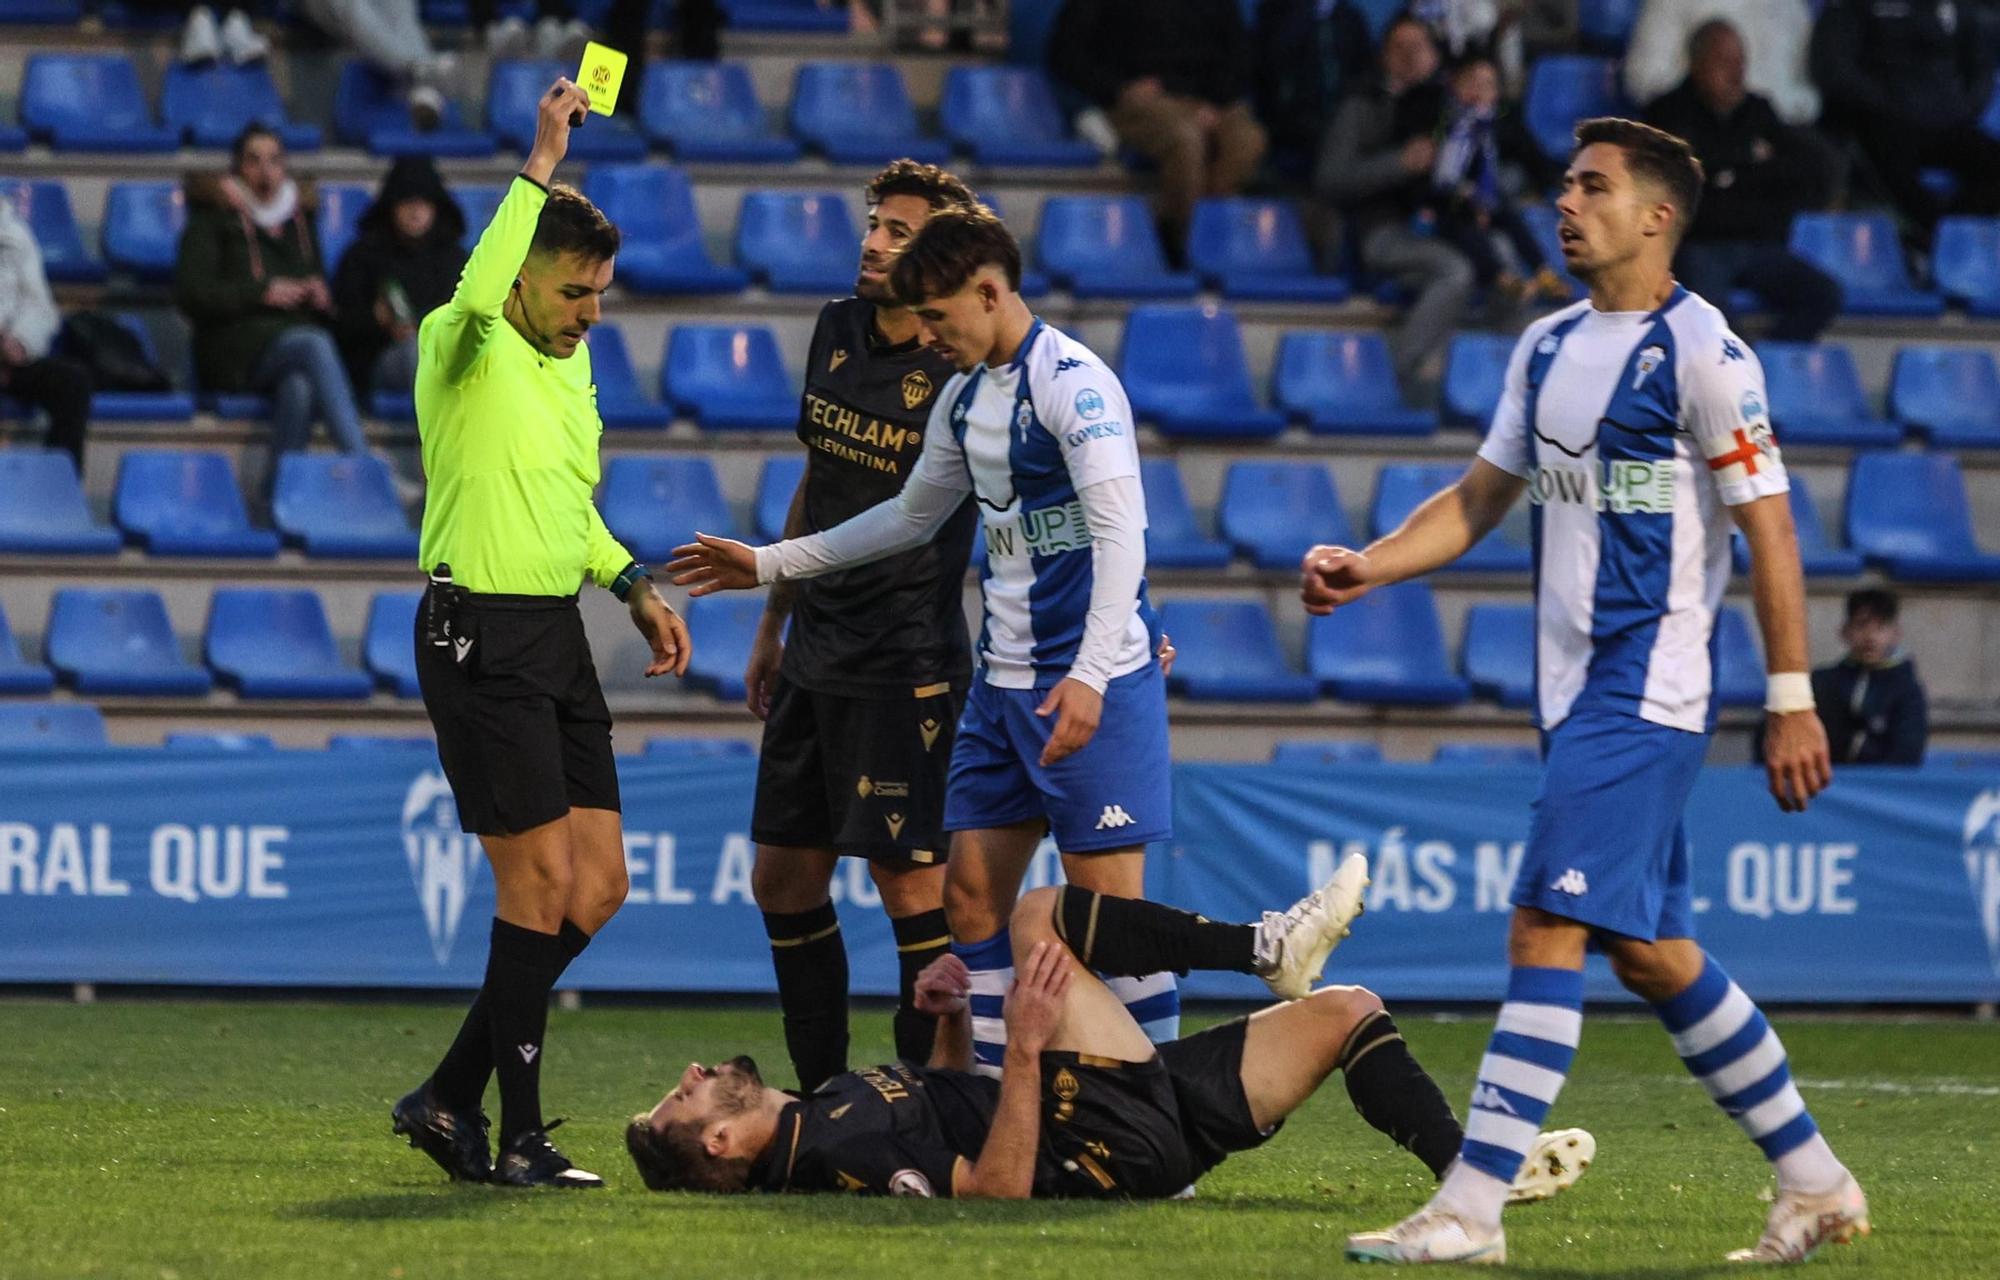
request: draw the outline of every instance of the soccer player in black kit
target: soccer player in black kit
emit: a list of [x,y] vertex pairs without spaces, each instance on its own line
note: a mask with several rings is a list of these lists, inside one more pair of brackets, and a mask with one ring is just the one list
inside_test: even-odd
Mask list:
[[[765,721],[752,828],[757,851],[752,884],[772,948],[787,1046],[802,1088],[810,1090],[847,1067],[849,965],[829,889],[840,856],[866,857],[898,946],[900,981],[894,1028],[897,1056],[919,1063],[929,1058],[935,1021],[914,1008],[914,980],[950,943],[942,900],[948,839],[941,830],[947,770],[972,667],[962,594],[977,519],[970,498],[930,544],[871,564],[771,590],[746,675],[749,709]],[[807,468],[789,509],[786,538],[829,529],[898,493],[918,458],[933,399],[956,370],[919,341],[916,318],[895,303],[887,280],[892,258],[936,209],[975,201],[965,183],[942,169],[905,159],[890,164],[866,189],[869,216],[854,296],[825,305],[812,338],[797,433],[808,449]]]

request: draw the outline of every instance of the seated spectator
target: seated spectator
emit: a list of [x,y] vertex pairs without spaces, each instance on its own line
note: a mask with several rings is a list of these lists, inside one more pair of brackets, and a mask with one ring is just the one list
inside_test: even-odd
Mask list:
[[[1824,123],[1851,134],[1861,145],[1892,202],[1927,235],[1946,212],[1991,215],[2000,212],[2000,142],[1980,130],[1979,121],[1993,90],[1994,59],[1972,5],[1948,3],[1879,4],[1863,0],[1828,0],[1814,31],[1811,49],[1813,71],[1825,104]],[[1949,203],[1927,189],[1920,178],[1926,168],[1941,168],[1954,174],[1959,188]]]
[[1501,190],[1502,131],[1499,70],[1490,57],[1475,53],[1457,64],[1449,75],[1450,90],[1437,133],[1442,140],[1431,175],[1431,190],[1417,216],[1468,258],[1477,283],[1516,305],[1535,297],[1565,301],[1570,297],[1569,285],[1551,268],[1532,231]]
[[244,66],[263,61],[270,52],[269,41],[255,30],[244,8],[229,7],[219,23],[215,8],[188,0],[139,0],[139,7],[155,11],[186,13],[186,19],[181,35],[178,58],[185,65],[202,66],[226,59],[231,65]]
[[1502,76],[1508,99],[1518,99],[1525,83],[1525,58],[1522,32],[1523,0],[1413,0],[1407,7],[1407,13],[1426,24],[1446,56],[1455,63],[1473,54],[1489,55]]
[[1927,699],[1912,662],[1902,650],[1898,598],[1884,589],[1862,589],[1847,596],[1846,619],[1840,635],[1850,651],[1838,663],[1814,670],[1811,679],[1817,711],[1826,729],[1832,760],[1837,764],[1919,765],[1923,762],[1928,736]]
[[1473,267],[1462,251],[1418,222],[1440,151],[1433,134],[1443,110],[1443,88],[1438,82],[1439,52],[1427,26],[1407,15],[1392,22],[1384,33],[1378,78],[1342,100],[1320,151],[1314,186],[1320,198],[1338,206],[1346,218],[1348,232],[1367,271],[1395,279],[1416,296],[1404,320],[1389,340],[1398,375],[1407,383],[1425,377],[1461,319],[1474,287]]
[[273,458],[306,446],[314,417],[322,418],[341,449],[358,454],[368,447],[350,386],[331,332],[331,292],[323,275],[311,210],[314,194],[288,176],[282,142],[269,128],[251,124],[233,145],[231,172],[221,178],[191,177],[186,185],[188,211],[176,268],[176,302],[191,321],[197,377],[208,391],[262,391],[273,398]]
[[322,31],[353,50],[370,66],[404,85],[412,123],[418,130],[437,129],[458,69],[454,56],[438,52],[431,44],[421,20],[417,0],[302,0],[302,11]]
[[576,16],[569,0],[537,0],[537,20],[532,28],[523,18],[513,14],[498,16],[499,0],[469,0],[468,11],[472,26],[480,33],[487,55],[494,59],[533,56],[571,62],[580,60],[584,45],[593,36],[589,24]]
[[1371,75],[1376,53],[1367,21],[1353,0],[1335,0],[1329,8],[1322,0],[1259,0],[1253,29],[1254,111],[1269,133],[1272,164],[1285,179],[1309,180],[1311,168],[1337,102],[1348,88]]
[[1769,99],[1747,91],[1745,47],[1732,24],[1720,18],[1701,25],[1690,39],[1689,74],[1680,86],[1654,101],[1645,111],[1646,122],[1688,140],[1704,166],[1706,182],[1696,216],[1676,256],[1676,273],[1687,287],[1728,312],[1731,289],[1742,287],[1757,295],[1774,317],[1769,336],[1782,341],[1813,341],[1836,316],[1843,300],[1839,282],[1787,248],[1791,218],[1800,210],[1824,206],[1831,194],[1832,176],[1823,151],[1799,130],[1783,125]]
[[1696,30],[1716,18],[1726,18],[1738,31],[1749,55],[1745,77],[1748,90],[1769,100],[1780,119],[1793,126],[1810,126],[1820,115],[1821,100],[1809,73],[1808,52],[1814,20],[1808,0],[1760,0],[1748,5],[1739,0],[1646,0],[1634,27],[1625,55],[1623,70],[1626,93],[1636,103],[1647,104],[1683,83],[1690,69],[1689,50]]
[[85,431],[88,422],[93,389],[90,369],[77,361],[50,355],[61,322],[34,234],[9,200],[0,199],[0,391],[45,412],[49,423],[47,444],[70,453],[80,477],[83,472]]
[[416,363],[416,327],[421,318],[450,299],[467,256],[460,245],[465,229],[465,217],[428,157],[403,157],[390,168],[373,203],[359,220],[357,237],[341,258],[333,284],[337,334],[351,382],[357,388],[408,392],[413,388]]
[[1107,111],[1118,138],[1160,165],[1159,215],[1163,241],[1171,257],[1181,257],[1194,204],[1203,197],[1236,194],[1256,172],[1266,149],[1266,134],[1249,107],[1251,59],[1249,38],[1237,0],[1067,0],[1049,43],[1054,74]]

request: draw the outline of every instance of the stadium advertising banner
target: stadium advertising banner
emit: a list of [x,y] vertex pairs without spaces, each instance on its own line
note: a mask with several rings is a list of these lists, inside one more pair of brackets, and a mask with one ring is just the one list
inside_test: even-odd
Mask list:
[[[476,841],[458,831],[451,795],[433,759],[379,752],[169,753],[118,749],[0,756],[0,981],[469,988],[480,982],[494,891]],[[1976,1001],[2000,999],[2000,789],[1969,773],[1849,769],[1805,816],[1779,813],[1756,770],[1726,767],[1706,773],[1688,810],[1701,938],[1759,999],[1783,1001]],[[1150,895],[1219,918],[1247,919],[1287,905],[1358,848],[1374,868],[1367,914],[1330,966],[1329,979],[1367,984],[1390,998],[1492,1000],[1502,995],[1506,901],[1527,825],[1535,771],[1387,765],[1318,769],[1196,764],[1176,766],[1176,840],[1151,852]],[[631,898],[564,982],[582,989],[763,992],[773,989],[768,949],[750,890],[751,762],[621,760]],[[894,992],[894,947],[863,863],[848,861],[835,881],[858,992]],[[1192,975],[1188,993],[1256,997],[1262,984],[1237,975]],[[1059,874],[1046,845],[1029,882]],[[1591,994],[1613,994],[1608,971],[1593,965]]]

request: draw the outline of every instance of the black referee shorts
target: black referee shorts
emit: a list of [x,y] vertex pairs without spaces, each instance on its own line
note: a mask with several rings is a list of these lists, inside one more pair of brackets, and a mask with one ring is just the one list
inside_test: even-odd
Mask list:
[[814,692],[780,679],[774,689],[762,741],[751,837],[762,845],[833,850],[840,855],[924,865],[942,864],[948,856],[948,838],[943,828],[946,783],[963,693],[946,682],[914,689],[904,698],[861,698]]
[[610,735],[611,718],[592,662],[576,598],[467,593],[455,616],[453,644],[441,647],[427,643],[424,625],[427,609],[419,607],[415,636],[418,676],[424,703],[435,730],[440,759],[456,799],[462,829],[480,835],[515,835],[565,816],[572,807],[620,810],[619,787]]

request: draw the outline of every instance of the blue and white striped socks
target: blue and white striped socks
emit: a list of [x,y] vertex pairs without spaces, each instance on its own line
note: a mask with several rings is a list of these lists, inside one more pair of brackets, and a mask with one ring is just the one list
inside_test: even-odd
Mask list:
[[1180,1000],[1176,973],[1164,971],[1138,977],[1106,976],[1105,984],[1119,999],[1153,1044],[1158,1045],[1178,1039],[1180,1034]]
[[1436,1198],[1478,1223],[1497,1224],[1508,1192],[1562,1087],[1580,1041],[1584,976],[1580,971],[1555,968],[1517,967],[1511,969],[1507,996],[1479,1069],[1459,1160],[1450,1168]]
[[970,944],[953,941],[950,950],[964,962],[970,973],[971,987],[970,1004],[975,1072],[998,1080],[1001,1074],[1007,1032],[1003,1017],[1005,995],[1014,978],[1010,931],[1003,928],[997,935],[982,942]]
[[1690,988],[1654,1007],[1685,1065],[1724,1112],[1732,1117],[1774,1165],[1781,1188],[1808,1193],[1825,1192],[1838,1185],[1845,1171],[1825,1141],[1792,1080],[1784,1048],[1761,1011],[1712,958],[1705,956],[1705,967]]

